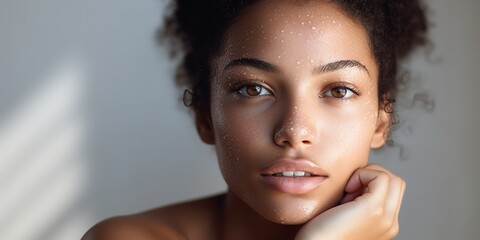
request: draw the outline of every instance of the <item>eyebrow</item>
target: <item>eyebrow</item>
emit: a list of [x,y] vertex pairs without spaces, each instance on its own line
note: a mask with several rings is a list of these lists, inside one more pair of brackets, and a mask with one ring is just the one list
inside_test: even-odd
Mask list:
[[[365,65],[364,65],[358,61],[354,60],[341,60],[329,63],[315,67],[312,71],[312,74],[316,75],[324,73],[332,72],[343,69],[350,68],[358,68],[364,71],[369,75],[369,72]],[[279,67],[275,65],[262,60],[257,59],[253,58],[239,58],[241,59],[236,59],[232,61],[225,66],[224,71],[228,70],[228,69],[240,66],[247,66],[259,69],[268,72],[276,73],[280,72]]]
[[371,75],[366,67],[366,66],[359,62],[355,60],[342,60],[334,62],[328,63],[324,65],[316,67],[312,72],[314,75],[319,74],[336,71],[339,70],[349,68],[358,68],[364,71],[369,75]]
[[258,59],[252,58],[242,58],[238,59],[235,59],[225,66],[224,71],[225,71],[231,68],[241,66],[247,66],[256,68],[264,71],[271,72],[279,72],[279,68],[275,65]]

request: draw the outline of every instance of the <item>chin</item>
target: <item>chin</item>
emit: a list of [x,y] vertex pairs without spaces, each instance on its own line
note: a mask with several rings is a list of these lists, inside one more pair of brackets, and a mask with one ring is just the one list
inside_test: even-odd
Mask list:
[[315,217],[316,216],[311,216],[309,217],[290,217],[286,218],[278,219],[273,220],[272,222],[283,225],[301,225],[305,224]]
[[278,224],[287,225],[302,225],[308,222],[316,216],[319,214],[313,213],[302,212],[304,213],[290,214],[275,214],[267,216],[263,216],[270,221]]
[[311,200],[312,199],[291,198],[289,199],[278,203],[268,204],[272,207],[258,209],[257,213],[258,213],[268,220],[275,223],[279,224],[288,225],[302,225],[308,222],[315,217],[334,206],[335,204],[328,203],[319,201],[319,199]]

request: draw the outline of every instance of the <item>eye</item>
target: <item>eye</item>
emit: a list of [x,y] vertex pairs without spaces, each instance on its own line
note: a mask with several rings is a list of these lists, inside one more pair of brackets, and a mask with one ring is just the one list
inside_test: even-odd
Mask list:
[[249,84],[241,87],[239,87],[238,92],[244,96],[251,97],[266,95],[270,95],[272,93],[264,87],[257,84]]
[[355,95],[360,95],[357,89],[353,86],[336,85],[330,88],[319,96],[322,97],[328,97],[338,99],[348,99],[354,96]]

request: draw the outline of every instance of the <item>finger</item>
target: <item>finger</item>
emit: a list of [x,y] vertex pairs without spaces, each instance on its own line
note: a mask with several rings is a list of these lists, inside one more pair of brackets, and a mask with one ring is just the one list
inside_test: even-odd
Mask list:
[[[364,187],[360,182],[351,183],[349,182],[356,180],[354,177],[358,172],[359,170],[364,169],[368,169],[383,172],[390,174],[390,172],[386,169],[378,165],[374,164],[368,164],[368,165],[362,168],[356,169],[358,170],[354,172],[350,178],[350,179],[345,188],[345,191],[348,193],[352,193],[361,190],[363,191],[366,186],[367,188],[366,184]],[[350,186],[348,185],[351,184]]]
[[399,214],[403,201],[406,188],[406,183],[404,180],[402,183],[402,188],[401,195],[399,201],[398,207],[397,208],[396,217],[397,221],[399,218]]
[[363,189],[361,189],[357,191],[352,193],[345,193],[345,194],[341,200],[340,199],[340,204],[342,204],[352,201],[358,197],[363,194]]
[[375,164],[371,164],[365,167],[366,168],[371,169],[383,172],[387,174],[390,180],[389,183],[389,188],[387,197],[387,201],[385,203],[385,207],[386,213],[391,215],[392,217],[396,217],[398,212],[400,203],[403,196],[404,188],[404,181],[398,176],[394,174],[385,168],[381,166]]
[[389,192],[385,204],[385,220],[387,231],[384,235],[384,238],[391,239],[398,235],[399,229],[399,222],[398,218],[401,205],[404,194],[405,188],[405,182],[399,177],[381,166],[372,164],[367,168],[374,169],[379,171],[383,171],[389,175],[391,180],[390,181]]
[[400,193],[397,201],[397,205],[396,205],[394,210],[395,212],[395,218],[398,219],[400,209],[402,204],[405,191],[405,187],[406,187],[405,181],[401,179]]
[[403,198],[405,189],[405,183],[403,180],[402,183],[400,198],[398,201],[398,205],[396,209],[394,220],[393,224],[392,225],[388,231],[384,234],[383,238],[386,239],[392,239],[398,235],[400,229],[399,224],[399,214]]
[[399,177],[394,175],[390,175],[390,181],[388,193],[387,198],[385,205],[385,209],[387,214],[390,214],[392,218],[396,216],[399,205],[401,201],[402,192],[403,184],[403,180]]
[[358,190],[365,189],[365,193],[356,198],[355,201],[360,200],[364,198],[369,199],[367,198],[372,197],[378,201],[380,201],[383,203],[387,195],[389,187],[389,176],[384,172],[366,168],[362,168],[357,170],[356,170],[348,182],[345,188],[345,191],[347,194],[357,192]]
[[370,169],[384,172],[390,175],[392,173],[389,170],[377,164],[369,164],[363,168]]
[[398,205],[396,210],[395,219],[395,223],[396,227],[394,227],[394,235],[396,236],[398,234],[399,230],[399,215],[401,207],[403,200],[406,187],[406,185],[405,181],[402,181],[402,188],[399,201],[398,200]]
[[385,227],[388,237],[392,237],[398,233],[398,215],[399,205],[401,201],[402,192],[403,180],[397,176],[393,175],[392,174],[389,188],[389,192],[385,203],[384,218]]
[[[354,190],[356,191],[352,192],[349,192],[345,190],[345,194],[342,198],[339,203],[342,204],[352,201],[364,193],[365,189],[365,187],[363,186],[355,186],[359,188]],[[365,167],[366,168],[376,170],[385,170],[378,166],[377,166],[373,164],[370,164]],[[349,189],[349,191],[354,191],[351,189]],[[353,174],[352,175],[353,177]]]

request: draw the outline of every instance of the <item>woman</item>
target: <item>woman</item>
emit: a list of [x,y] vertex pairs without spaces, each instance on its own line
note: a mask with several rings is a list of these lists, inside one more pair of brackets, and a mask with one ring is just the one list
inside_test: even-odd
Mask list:
[[417,46],[425,43],[426,21],[423,10],[418,1],[298,1],[276,0],[265,1],[177,1],[176,9],[167,20],[166,33],[186,52],[176,80],[192,88],[185,92],[184,102],[194,110],[196,126],[200,137],[204,142],[215,146],[221,172],[228,186],[226,194],[160,208],[134,215],[112,218],[97,224],[85,235],[84,239],[365,239],[393,239],[399,232],[398,216],[406,184],[401,178],[381,166],[368,164],[369,150],[384,145],[392,124],[392,106],[395,95],[397,64]]

